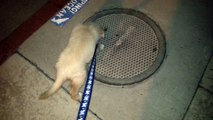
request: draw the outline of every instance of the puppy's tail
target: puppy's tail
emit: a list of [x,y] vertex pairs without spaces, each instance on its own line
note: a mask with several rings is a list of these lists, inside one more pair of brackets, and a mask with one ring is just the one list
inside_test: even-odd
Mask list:
[[63,80],[56,80],[52,87],[48,90],[43,93],[39,96],[39,99],[45,99],[49,97],[55,93],[59,90],[63,83]]

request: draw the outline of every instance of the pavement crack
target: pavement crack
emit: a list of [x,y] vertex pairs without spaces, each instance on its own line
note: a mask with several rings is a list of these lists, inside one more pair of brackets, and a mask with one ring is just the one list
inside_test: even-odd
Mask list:
[[200,84],[199,83],[199,87],[203,89],[207,92],[213,95],[213,92],[210,90],[206,88]]
[[[56,82],[54,81],[56,80],[51,77],[42,69],[35,63],[29,59],[21,53],[18,51],[16,51],[17,54],[21,56],[21,57],[27,61],[33,66],[46,77],[53,82]],[[62,86],[62,88],[65,92],[69,94],[69,92],[66,88]]]

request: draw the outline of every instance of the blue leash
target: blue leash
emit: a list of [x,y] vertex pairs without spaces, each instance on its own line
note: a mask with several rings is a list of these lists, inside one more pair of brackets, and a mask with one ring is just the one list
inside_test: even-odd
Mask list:
[[88,75],[85,87],[82,98],[78,114],[77,119],[78,120],[86,120],[86,118],[88,110],[90,103],[91,96],[92,94],[94,79],[95,74],[96,60],[96,50],[98,45],[96,45],[96,47],[92,60],[88,74]]

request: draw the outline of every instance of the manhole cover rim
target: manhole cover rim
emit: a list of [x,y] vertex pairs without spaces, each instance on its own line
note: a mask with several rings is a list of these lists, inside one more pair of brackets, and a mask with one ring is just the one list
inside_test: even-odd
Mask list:
[[155,60],[151,66],[145,71],[140,74],[135,76],[131,78],[122,78],[124,79],[105,77],[107,76],[102,75],[97,72],[95,74],[95,79],[101,82],[112,85],[128,85],[140,82],[154,74],[158,69],[162,63],[163,62],[166,51],[166,47],[165,36],[159,25],[154,22],[153,20],[143,13],[139,11],[132,9],[116,8],[112,8],[114,9],[108,9],[100,11],[96,13],[92,16],[87,19],[84,23],[87,22],[93,22],[98,18],[100,18],[107,15],[114,14],[125,14],[136,17],[142,20],[148,24],[152,29],[155,33],[157,37],[158,43],[158,53]]

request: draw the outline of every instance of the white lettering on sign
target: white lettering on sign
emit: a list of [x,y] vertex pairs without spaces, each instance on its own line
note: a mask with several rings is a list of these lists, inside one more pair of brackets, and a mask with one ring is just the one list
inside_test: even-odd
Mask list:
[[67,5],[62,8],[51,20],[53,22],[57,25],[61,26],[62,25],[77,13],[83,6],[85,4],[89,1],[87,0],[72,0],[68,3],[67,4]]

